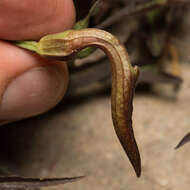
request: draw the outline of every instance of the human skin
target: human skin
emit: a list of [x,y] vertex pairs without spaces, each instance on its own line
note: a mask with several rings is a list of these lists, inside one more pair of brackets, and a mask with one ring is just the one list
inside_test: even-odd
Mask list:
[[0,3],[0,77],[0,123],[1,125],[8,122],[25,118],[40,114],[54,107],[64,96],[68,82],[68,72],[65,63],[62,63],[53,61],[49,61],[31,52],[19,48],[4,40],[37,40],[47,34],[61,32],[70,28],[71,28],[75,21],[75,9],[72,0],[26,0],[28,1],[20,0],[2,0]]

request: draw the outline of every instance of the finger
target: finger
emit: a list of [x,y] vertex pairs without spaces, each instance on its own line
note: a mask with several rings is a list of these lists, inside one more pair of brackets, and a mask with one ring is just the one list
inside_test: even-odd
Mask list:
[[74,6],[72,0],[26,0],[28,1],[22,0],[2,0],[0,4],[0,39],[11,40],[38,39],[43,36],[47,34],[61,32],[67,29],[71,28],[75,20],[75,11]]
[[67,66],[63,63],[54,62],[50,62],[28,51],[23,50],[8,43],[0,41],[0,103],[0,120],[2,121],[15,120],[32,116],[37,115],[46,111],[53,107],[61,100],[65,93],[68,82],[68,75]]

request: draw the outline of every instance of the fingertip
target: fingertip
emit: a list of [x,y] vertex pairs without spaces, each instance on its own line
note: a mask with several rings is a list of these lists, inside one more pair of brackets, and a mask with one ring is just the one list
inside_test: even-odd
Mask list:
[[3,94],[0,109],[0,120],[9,120],[20,119],[38,115],[47,111],[52,108],[61,101],[63,97],[66,90],[67,85],[67,81],[64,80],[64,76],[62,72],[58,68],[53,65],[49,65],[44,67],[36,67],[22,74],[9,83]]

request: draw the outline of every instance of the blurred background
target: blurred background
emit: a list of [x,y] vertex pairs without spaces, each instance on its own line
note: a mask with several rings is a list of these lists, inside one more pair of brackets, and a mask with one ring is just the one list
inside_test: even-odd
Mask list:
[[[190,54],[190,8],[185,4],[173,4],[169,6],[159,6],[154,9],[142,9],[146,2],[145,0],[103,0],[98,12],[90,21],[90,27],[100,28],[115,34],[125,45],[129,53],[132,63],[139,66],[141,72],[136,90],[134,101],[133,126],[142,161],[142,176],[138,180],[115,134],[111,118],[110,92],[111,78],[109,61],[103,53],[99,50],[94,51],[90,56],[82,59],[76,59],[70,67],[70,83],[68,91],[62,102],[57,107],[45,114],[1,127],[0,140],[0,162],[3,167],[2,173],[8,172],[30,177],[68,177],[82,175],[87,175],[81,181],[52,188],[44,188],[58,190],[62,189],[73,190],[135,190],[139,189],[144,190],[189,190],[190,182],[190,143],[175,151],[175,147],[179,142],[190,130]],[[84,18],[95,1],[91,0],[75,0],[77,15],[77,20]]]

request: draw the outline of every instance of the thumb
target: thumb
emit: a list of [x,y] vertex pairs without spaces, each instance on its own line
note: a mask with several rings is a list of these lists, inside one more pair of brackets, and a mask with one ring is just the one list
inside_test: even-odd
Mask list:
[[16,120],[37,115],[44,112],[48,110],[57,104],[61,99],[63,97],[67,87],[68,81],[68,72],[67,67],[65,63],[55,62],[50,62],[30,52],[21,49],[10,44],[6,42],[0,41],[0,98],[0,124],[12,120]]

